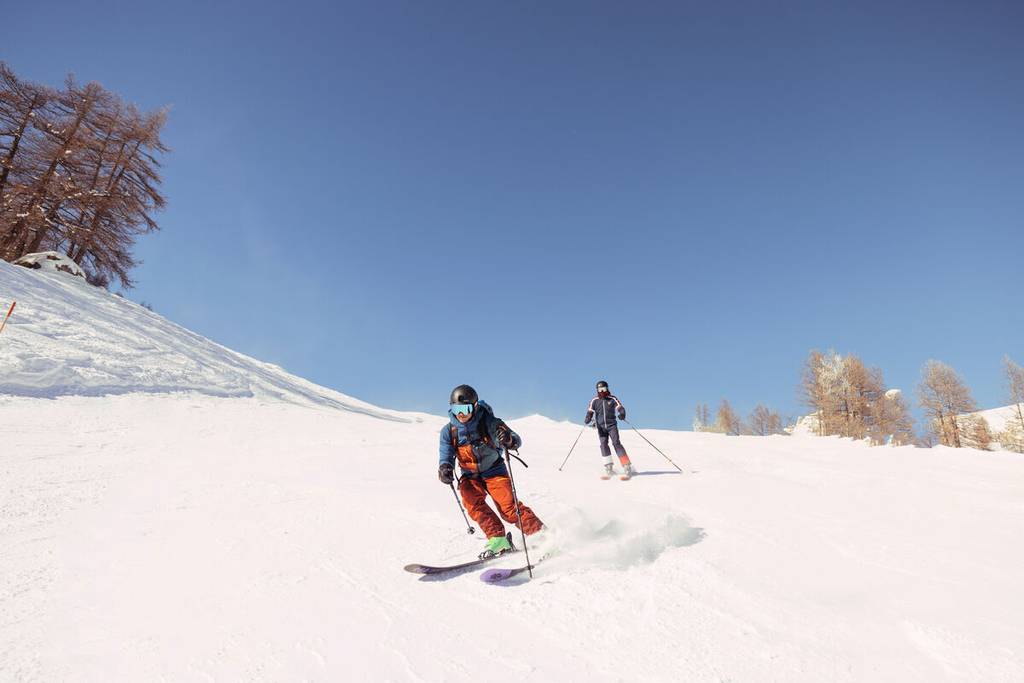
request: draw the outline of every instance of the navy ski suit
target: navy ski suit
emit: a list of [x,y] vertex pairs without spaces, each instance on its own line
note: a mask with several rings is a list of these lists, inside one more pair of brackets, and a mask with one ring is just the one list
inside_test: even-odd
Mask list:
[[624,465],[630,461],[620,440],[616,418],[625,420],[625,408],[617,397],[609,393],[604,396],[598,395],[591,400],[584,421],[587,425],[594,419],[598,431],[601,453],[607,463],[611,463],[611,451],[609,447],[609,438],[620,461]]

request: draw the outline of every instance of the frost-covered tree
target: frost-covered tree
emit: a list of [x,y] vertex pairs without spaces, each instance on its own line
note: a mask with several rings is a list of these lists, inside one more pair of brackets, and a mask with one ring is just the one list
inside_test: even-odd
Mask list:
[[929,419],[929,428],[933,430],[940,444],[958,448],[964,446],[962,428],[957,417],[975,411],[976,405],[967,386],[953,368],[936,360],[929,360],[924,367],[918,389],[919,404]]
[[837,435],[860,439],[865,438],[875,421],[874,408],[884,394],[884,381],[880,370],[867,368],[858,356],[851,354],[844,357],[833,351],[824,354],[814,349],[808,356],[802,373],[801,386],[804,402],[813,409],[821,435]]
[[836,393],[836,372],[834,358],[835,354],[831,352],[827,355],[817,350],[812,350],[809,354],[802,371],[800,388],[805,405],[811,408],[817,419],[819,435],[823,436],[828,435],[827,416],[832,414],[834,407],[834,397]]
[[699,404],[696,408],[693,423],[693,431],[698,432],[709,431],[712,426],[709,411],[707,404]]

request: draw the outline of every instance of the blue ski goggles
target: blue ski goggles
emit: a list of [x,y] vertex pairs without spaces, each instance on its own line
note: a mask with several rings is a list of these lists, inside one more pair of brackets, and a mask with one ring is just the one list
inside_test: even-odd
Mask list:
[[471,415],[474,410],[473,404],[451,404],[450,411],[455,415]]

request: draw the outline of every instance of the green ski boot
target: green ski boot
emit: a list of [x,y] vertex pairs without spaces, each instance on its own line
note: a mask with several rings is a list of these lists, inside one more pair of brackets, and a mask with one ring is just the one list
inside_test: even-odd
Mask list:
[[489,559],[514,550],[511,540],[511,532],[503,536],[497,536],[489,538],[485,550],[479,554],[479,559]]

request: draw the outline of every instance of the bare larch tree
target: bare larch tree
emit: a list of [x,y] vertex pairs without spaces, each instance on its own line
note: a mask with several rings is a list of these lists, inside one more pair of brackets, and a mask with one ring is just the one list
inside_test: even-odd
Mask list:
[[59,92],[21,80],[0,61],[0,255],[9,262],[29,253],[47,250],[64,251],[88,273],[91,282],[106,286],[115,278],[126,288],[132,285],[129,273],[136,263],[131,254],[136,236],[159,229],[152,215],[166,205],[160,190],[160,156],[168,151],[159,137],[166,119],[166,110],[144,114],[95,82],[80,86],[71,76]]
[[718,409],[716,415],[713,431],[724,434],[733,435],[740,435],[743,431],[743,425],[741,419],[731,406],[728,400],[722,399]]
[[783,433],[781,416],[776,412],[771,410],[766,406],[762,404],[758,404],[751,413],[748,419],[748,428],[753,435],[766,436]]
[[1024,368],[1018,365],[1007,356],[1003,358],[1004,367],[1013,414],[997,437],[1000,443],[1005,449],[1024,454]]
[[957,417],[975,411],[976,405],[967,386],[953,368],[937,360],[929,360],[923,368],[921,380],[918,387],[918,396],[920,405],[929,419],[929,428],[934,431],[940,444],[959,448],[964,446],[962,428]]

